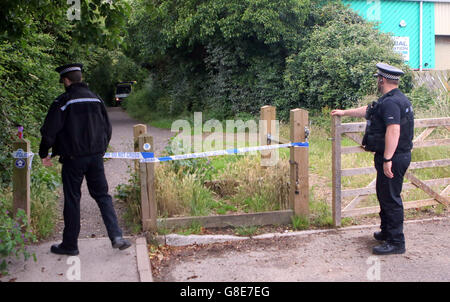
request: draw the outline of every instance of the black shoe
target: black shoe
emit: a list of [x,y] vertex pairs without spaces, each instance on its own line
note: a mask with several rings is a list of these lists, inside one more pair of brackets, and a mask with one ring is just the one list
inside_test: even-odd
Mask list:
[[77,249],[73,250],[69,250],[63,247],[61,247],[62,244],[56,244],[51,246],[51,252],[55,254],[63,255],[67,255],[74,256],[79,254],[79,250]]
[[405,253],[406,249],[405,249],[404,245],[395,245],[388,243],[384,243],[384,244],[377,246],[376,245],[373,249],[373,254],[380,255],[397,254],[401,254]]
[[387,237],[382,231],[378,232],[375,232],[373,235],[376,240],[381,241],[386,241]]
[[131,243],[127,240],[122,237],[117,237],[112,240],[112,247],[114,248],[118,248],[119,250],[123,250],[131,246]]

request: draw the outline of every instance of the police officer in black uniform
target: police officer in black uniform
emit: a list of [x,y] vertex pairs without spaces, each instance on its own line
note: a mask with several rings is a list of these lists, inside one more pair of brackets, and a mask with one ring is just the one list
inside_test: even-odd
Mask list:
[[378,86],[378,91],[382,96],[370,105],[348,110],[332,110],[331,115],[343,116],[364,117],[368,120],[362,144],[367,151],[375,152],[374,161],[377,173],[376,190],[380,206],[381,231],[374,233],[375,240],[384,241],[386,243],[373,247],[373,253],[381,255],[386,254],[401,254],[405,252],[405,241],[403,230],[404,211],[401,196],[404,175],[409,166],[411,159],[411,150],[413,146],[414,116],[411,102],[398,88],[399,77],[404,74],[402,70],[384,63],[379,63],[375,66],[379,69],[376,74]]
[[[122,250],[132,245],[122,237],[122,232],[119,227],[111,196],[108,193],[108,186],[104,171],[103,156],[111,139],[112,129],[103,101],[82,82],[82,64],[77,63],[61,66],[55,69],[60,75],[60,83],[64,84],[66,92],[57,97],[51,105],[41,130],[42,139],[39,150],[39,154],[45,166],[52,166],[51,157],[59,156],[59,160],[62,165],[62,176],[64,196],[64,206],[63,215],[65,224],[62,243],[51,247],[51,252],[58,254],[73,255],[79,255],[78,238],[80,230],[80,209],[81,187],[83,179],[85,176],[90,195],[94,198],[98,205],[110,239],[113,247]],[[52,151],[51,156],[47,155],[51,147]]]

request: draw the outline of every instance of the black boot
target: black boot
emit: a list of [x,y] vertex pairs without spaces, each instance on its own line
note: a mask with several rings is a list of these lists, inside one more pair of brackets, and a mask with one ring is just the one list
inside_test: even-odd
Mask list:
[[397,254],[401,254],[405,253],[406,250],[404,245],[395,245],[387,242],[381,245],[373,247],[373,254],[380,255]]
[[56,244],[51,246],[51,252],[55,254],[63,255],[67,255],[74,256],[79,254],[79,250],[77,249],[73,250],[69,250],[63,247],[62,248],[62,244]]
[[373,234],[374,238],[378,241],[386,241],[387,237],[381,230],[380,232],[376,232]]
[[118,248],[119,250],[123,250],[131,246],[131,243],[127,240],[122,237],[117,237],[112,240],[112,244],[113,248]]

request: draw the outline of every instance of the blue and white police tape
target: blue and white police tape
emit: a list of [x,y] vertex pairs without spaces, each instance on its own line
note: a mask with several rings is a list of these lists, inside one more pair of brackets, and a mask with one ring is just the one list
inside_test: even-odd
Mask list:
[[[167,161],[180,160],[209,157],[213,156],[230,155],[234,154],[258,151],[272,150],[280,148],[295,147],[309,147],[309,142],[295,142],[291,143],[261,146],[238,148],[202,152],[186,154],[157,157],[156,158],[153,152],[109,152],[104,154],[104,158],[111,159],[137,159],[143,163],[162,162]],[[13,158],[22,159],[31,158],[29,168],[31,168],[31,162],[35,153],[28,152],[27,153],[20,149],[13,153]]]
[[143,163],[162,162],[166,161],[181,160],[197,158],[201,158],[214,156],[229,155],[257,151],[271,150],[280,148],[293,147],[309,147],[308,142],[297,142],[293,143],[290,143],[273,145],[261,146],[238,148],[229,149],[186,154],[166,156],[160,157],[155,157],[153,152],[121,152],[105,153],[104,158],[127,159],[139,159]]

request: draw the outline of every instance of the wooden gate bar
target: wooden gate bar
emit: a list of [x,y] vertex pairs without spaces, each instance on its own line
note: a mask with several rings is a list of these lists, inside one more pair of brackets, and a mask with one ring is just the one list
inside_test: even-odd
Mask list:
[[[375,186],[374,184],[371,186],[367,186],[363,188],[350,189],[342,190],[341,193],[342,198],[354,196],[359,195],[366,195],[375,194],[376,192]],[[450,184],[450,178],[440,178],[442,179],[437,179],[423,180],[422,182],[429,186],[432,185],[446,185]],[[417,187],[411,183],[404,183],[403,185],[403,189],[405,190],[415,188]]]
[[332,137],[332,210],[333,222],[334,226],[341,226],[341,131],[340,133],[341,125],[341,116],[333,116],[332,119],[331,131]]
[[408,171],[405,173],[405,177],[410,180],[413,184],[425,192],[439,202],[447,206],[449,205],[449,201],[448,198],[438,194],[425,183]]

